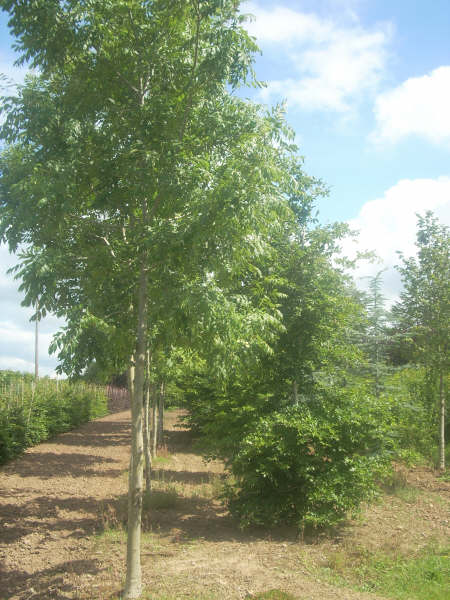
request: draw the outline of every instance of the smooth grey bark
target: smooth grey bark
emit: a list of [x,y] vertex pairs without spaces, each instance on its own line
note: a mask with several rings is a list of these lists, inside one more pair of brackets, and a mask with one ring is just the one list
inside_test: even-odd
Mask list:
[[156,457],[157,453],[158,440],[157,435],[157,410],[158,406],[156,389],[153,387],[152,396],[152,438],[151,436],[152,442],[152,457]]
[[439,387],[440,409],[440,441],[439,445],[440,465],[440,470],[444,472],[446,468],[445,451],[445,421],[446,411],[443,372],[441,368],[440,372]]
[[160,392],[158,396],[158,414],[157,437],[157,443],[158,447],[162,447],[164,440],[164,409],[165,389],[165,385],[162,381],[160,388]]
[[144,387],[146,371],[148,304],[148,287],[146,262],[142,261],[140,269],[137,311],[137,335],[135,369],[131,409],[132,415],[132,426],[131,459],[129,479],[128,504],[127,559],[127,570],[125,588],[123,596],[124,600],[138,599],[142,592],[142,580],[140,550],[143,491],[143,472],[144,458],[143,435],[143,411]]
[[147,366],[143,409],[144,413],[144,445],[145,467],[145,485],[147,494],[151,492],[151,472],[152,468],[151,453],[150,426],[150,366],[151,360],[149,351],[147,353]]

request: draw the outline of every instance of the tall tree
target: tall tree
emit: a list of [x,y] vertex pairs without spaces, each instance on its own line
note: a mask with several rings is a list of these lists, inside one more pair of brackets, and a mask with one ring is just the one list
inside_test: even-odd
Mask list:
[[450,310],[450,231],[448,227],[441,224],[430,211],[423,216],[418,216],[418,228],[416,237],[417,255],[406,259],[401,253],[402,264],[397,268],[401,274],[404,288],[400,296],[400,300],[394,307],[394,313],[402,329],[408,333],[415,346],[417,360],[439,379],[439,465],[441,470],[445,470],[445,431],[446,403],[445,382],[449,367]]
[[[38,69],[39,75],[28,78],[16,95],[3,99],[7,116],[1,132],[7,147],[0,159],[0,235],[14,251],[26,245],[19,270],[28,304],[38,299],[42,311],[50,310],[68,319],[67,330],[56,341],[64,352],[67,369],[72,370],[71,359],[76,357],[78,370],[112,340],[118,343],[111,359],[117,365],[127,363],[132,394],[132,457],[130,473],[126,598],[138,598],[142,588],[139,553],[143,482],[143,434],[142,413],[149,329],[165,309],[166,322],[180,309],[227,297],[225,306],[238,322],[252,310],[236,310],[240,295],[224,293],[270,245],[270,232],[290,210],[285,198],[303,195],[302,173],[280,111],[265,114],[260,107],[236,99],[232,91],[244,81],[253,81],[252,54],[257,48],[242,26],[238,0],[67,0],[38,0],[28,3],[0,0],[0,5],[10,13],[10,25],[23,59]],[[272,317],[262,303],[251,325],[264,331]]]

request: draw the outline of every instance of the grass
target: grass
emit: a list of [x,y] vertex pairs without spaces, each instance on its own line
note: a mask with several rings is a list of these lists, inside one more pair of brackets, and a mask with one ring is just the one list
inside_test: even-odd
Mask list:
[[380,553],[356,552],[352,554],[342,551],[336,552],[329,556],[328,566],[322,569],[322,573],[333,583],[352,587],[360,591],[377,593],[396,600],[450,600],[450,546],[445,548],[430,547],[422,551],[417,557],[395,557]]
[[251,596],[252,600],[296,600],[292,595],[277,589],[275,589],[263,593],[256,596]]
[[154,489],[148,494],[147,492],[144,496],[143,505],[143,510],[146,511],[153,509],[158,510],[175,508],[177,505],[178,495],[176,487],[173,485],[167,484],[164,489]]
[[152,459],[152,465],[161,465],[170,463],[172,456],[170,455],[166,456],[157,456]]
[[439,475],[439,478],[444,481],[449,482],[450,482],[450,468],[447,468],[446,471],[445,471]]
[[411,504],[415,503],[421,494],[421,490],[408,484],[406,472],[404,468],[393,471],[390,475],[383,483],[384,490],[387,494],[398,498],[406,503]]

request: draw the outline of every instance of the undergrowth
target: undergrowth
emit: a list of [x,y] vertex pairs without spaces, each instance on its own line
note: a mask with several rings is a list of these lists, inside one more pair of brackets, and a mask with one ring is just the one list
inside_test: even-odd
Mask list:
[[401,557],[379,552],[373,553],[366,551],[359,554],[348,553],[343,550],[330,554],[327,566],[322,568],[322,573],[333,583],[352,587],[360,591],[376,593],[397,600],[450,600],[450,546],[442,548],[429,546],[414,557]]

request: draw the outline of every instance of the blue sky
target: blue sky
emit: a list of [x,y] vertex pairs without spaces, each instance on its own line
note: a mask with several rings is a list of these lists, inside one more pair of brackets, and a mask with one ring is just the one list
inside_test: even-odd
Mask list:
[[[255,18],[248,26],[263,52],[256,60],[257,77],[268,85],[256,98],[271,104],[286,99],[288,120],[295,131],[307,173],[320,177],[330,189],[329,196],[318,203],[321,222],[344,220],[360,231],[359,248],[375,250],[382,261],[377,265],[363,264],[355,274],[357,280],[386,266],[385,294],[394,299],[401,286],[393,267],[398,249],[410,255],[414,251],[415,213],[433,210],[443,222],[450,224],[450,0],[444,0],[300,0],[252,0],[243,4],[243,12],[253,14]],[[30,311],[21,308],[17,286],[4,271],[15,261],[0,247],[0,368],[33,369],[33,328],[28,322]],[[20,81],[24,71],[12,67],[14,56],[4,14],[0,13],[0,71]],[[56,363],[45,354],[48,343],[58,323],[50,317],[43,322],[41,349],[43,373],[51,373]],[[358,247],[349,241],[344,250],[351,255]],[[249,97],[255,97],[255,92],[248,91]]]

